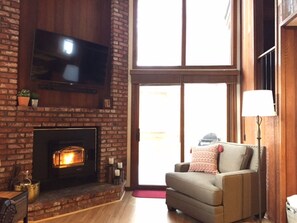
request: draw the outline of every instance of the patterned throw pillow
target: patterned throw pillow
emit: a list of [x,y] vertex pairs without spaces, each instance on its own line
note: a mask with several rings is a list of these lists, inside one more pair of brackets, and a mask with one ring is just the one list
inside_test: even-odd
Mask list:
[[218,154],[218,149],[216,144],[215,146],[207,147],[193,147],[191,148],[192,152],[192,160],[190,163],[189,171],[192,172],[204,172],[213,174],[217,174],[218,172],[217,162]]

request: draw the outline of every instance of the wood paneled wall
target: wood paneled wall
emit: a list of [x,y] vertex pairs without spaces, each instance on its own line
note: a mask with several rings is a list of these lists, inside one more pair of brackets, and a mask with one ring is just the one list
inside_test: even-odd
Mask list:
[[285,101],[283,110],[284,110],[286,117],[285,121],[284,126],[286,141],[286,157],[287,159],[286,166],[288,176],[295,176],[287,185],[287,194],[290,195],[295,194],[297,191],[297,155],[297,143],[296,139],[297,133],[297,112],[296,114],[297,106],[297,75],[296,77],[297,67],[296,59],[297,55],[297,27],[292,27],[290,28],[284,28],[282,32],[283,43],[283,47],[284,51],[283,53],[284,57],[281,57],[284,59],[282,64],[283,68],[284,83],[283,92],[286,100]]
[[54,107],[58,106],[69,107],[75,107],[98,108],[103,99],[110,97],[110,76],[107,77],[108,83],[103,87],[97,87],[97,94],[90,94],[79,92],[70,92],[51,90],[39,89],[38,83],[31,81],[29,76],[31,67],[31,57],[33,48],[34,32],[36,28],[59,33],[107,46],[111,47],[111,4],[110,0],[31,0],[27,1],[21,1],[20,37],[19,74],[19,88],[27,88],[40,94],[40,98],[39,105]]
[[[297,144],[296,140],[297,130],[297,65],[296,61],[297,55],[297,26],[286,26],[282,21],[282,16],[286,15],[282,11],[282,5],[280,1],[276,1],[275,7],[276,17],[276,39],[275,44],[276,48],[276,87],[277,91],[276,98],[278,116],[274,117],[264,118],[262,124],[262,144],[267,147],[267,177],[266,181],[267,185],[267,216],[272,222],[281,223],[286,222],[286,211],[285,207],[287,197],[292,195],[297,194]],[[253,42],[257,42],[257,35],[252,35],[252,30],[257,31],[254,19],[255,15],[254,5],[256,1],[242,1],[243,22],[242,43],[242,91],[247,90],[255,89],[255,82],[257,75],[257,71],[253,70],[255,66],[255,49],[251,47]],[[256,138],[255,133],[256,125],[250,121],[243,120],[242,131],[246,136],[246,142],[254,142]],[[290,18],[297,17],[297,12],[295,16],[291,14]]]
[[[241,67],[241,81],[242,91],[255,89],[255,61],[256,59],[254,41],[255,32],[253,27],[254,21],[254,6],[253,1],[242,1],[242,21],[241,25],[242,31],[242,46],[241,50],[242,54],[241,56],[242,60]],[[254,122],[249,118],[242,118],[242,138],[243,142],[256,143],[256,136]]]
[[[297,130],[297,74],[296,76],[297,68],[296,58],[297,56],[297,27],[284,27],[280,26],[280,33],[279,37],[280,41],[279,49],[280,63],[279,63],[281,91],[280,98],[280,109],[281,129],[280,127],[281,142],[278,149],[279,153],[279,185],[280,183],[279,202],[280,208],[285,207],[286,197],[297,193],[297,144],[296,140]],[[286,213],[281,213],[279,217],[280,220],[286,220]]]
[[46,30],[56,32],[86,40],[100,44],[108,46],[110,45],[110,0],[75,0],[77,1],[69,0],[43,0],[37,2],[37,20],[36,22],[37,28],[46,29]]
[[[279,201],[280,199],[281,184],[279,176],[280,168],[280,155],[279,151],[280,147],[280,116],[275,117],[264,117],[261,125],[262,137],[261,144],[267,146],[267,174],[266,178],[267,198],[266,202],[267,210],[267,217],[274,222],[286,222],[276,220],[282,218],[285,212],[285,206]],[[260,27],[256,25],[257,21],[257,13],[259,10],[255,10],[257,2],[255,1],[242,1],[242,56],[242,68],[241,91],[252,90],[257,89],[257,76],[259,71],[257,69],[257,61],[258,55],[262,48],[258,43],[264,40],[259,40],[260,36],[259,33],[261,32]],[[257,143],[257,127],[255,118],[250,117],[242,118],[242,143]]]

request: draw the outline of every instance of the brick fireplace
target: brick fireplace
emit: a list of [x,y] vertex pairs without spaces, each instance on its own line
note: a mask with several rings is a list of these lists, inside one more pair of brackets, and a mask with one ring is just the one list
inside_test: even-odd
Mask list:
[[[16,97],[20,75],[18,67],[20,62],[19,59],[20,15],[20,0],[2,0],[0,6],[0,117],[0,190],[7,190],[12,176],[12,172],[15,165],[20,165],[22,170],[28,170],[32,174],[33,164],[33,131],[37,128],[48,128],[91,127],[100,128],[100,139],[98,135],[98,141],[97,148],[100,152],[100,156],[98,164],[98,182],[101,186],[99,192],[97,187],[94,193],[93,186],[89,186],[92,193],[84,192],[81,197],[72,197],[68,199],[77,201],[71,208],[66,211],[55,212],[53,215],[77,209],[79,201],[89,203],[93,201],[94,205],[105,203],[114,200],[119,199],[122,189],[121,188],[106,184],[106,167],[109,157],[115,157],[115,160],[124,162],[124,167],[127,157],[127,108],[128,86],[128,0],[111,0],[111,56],[112,60],[111,65],[111,82],[110,91],[113,104],[112,108],[105,109],[72,107],[39,107],[35,108],[18,106]],[[43,212],[40,203],[38,208],[32,204],[29,210]],[[93,204],[89,204],[80,206],[86,207]],[[48,217],[45,213],[42,217]]]

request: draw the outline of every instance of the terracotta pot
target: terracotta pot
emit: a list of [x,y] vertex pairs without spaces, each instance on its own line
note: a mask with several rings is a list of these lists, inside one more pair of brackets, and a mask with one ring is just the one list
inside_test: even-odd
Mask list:
[[21,106],[28,106],[29,105],[30,97],[25,97],[19,96],[18,99],[18,105]]

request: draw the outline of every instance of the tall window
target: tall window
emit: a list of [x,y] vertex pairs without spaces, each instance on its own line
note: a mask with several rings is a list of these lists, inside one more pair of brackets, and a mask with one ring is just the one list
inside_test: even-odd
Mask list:
[[[190,147],[207,142],[215,136],[217,140],[228,141],[237,141],[237,86],[240,72],[237,63],[237,24],[239,1],[235,0],[134,0],[133,33],[133,65],[130,72],[132,85],[132,106],[133,114],[131,132],[132,139],[131,152],[132,185],[158,185],[164,181],[164,173],[158,162],[166,164],[166,168],[172,168],[175,160],[189,161]],[[170,153],[170,158],[164,163],[164,157]],[[155,173],[151,167],[152,163],[157,167]],[[158,94],[150,92],[157,89]],[[174,89],[174,95],[170,90]]]
[[137,65],[142,66],[176,66],[181,65],[181,55],[182,33],[182,0],[138,0],[137,34],[138,36],[137,43]]
[[230,0],[187,0],[186,35],[186,65],[231,65],[231,37],[230,14]]
[[231,0],[136,0],[137,4],[136,31],[136,59],[136,66],[227,66],[232,65],[232,19]]

